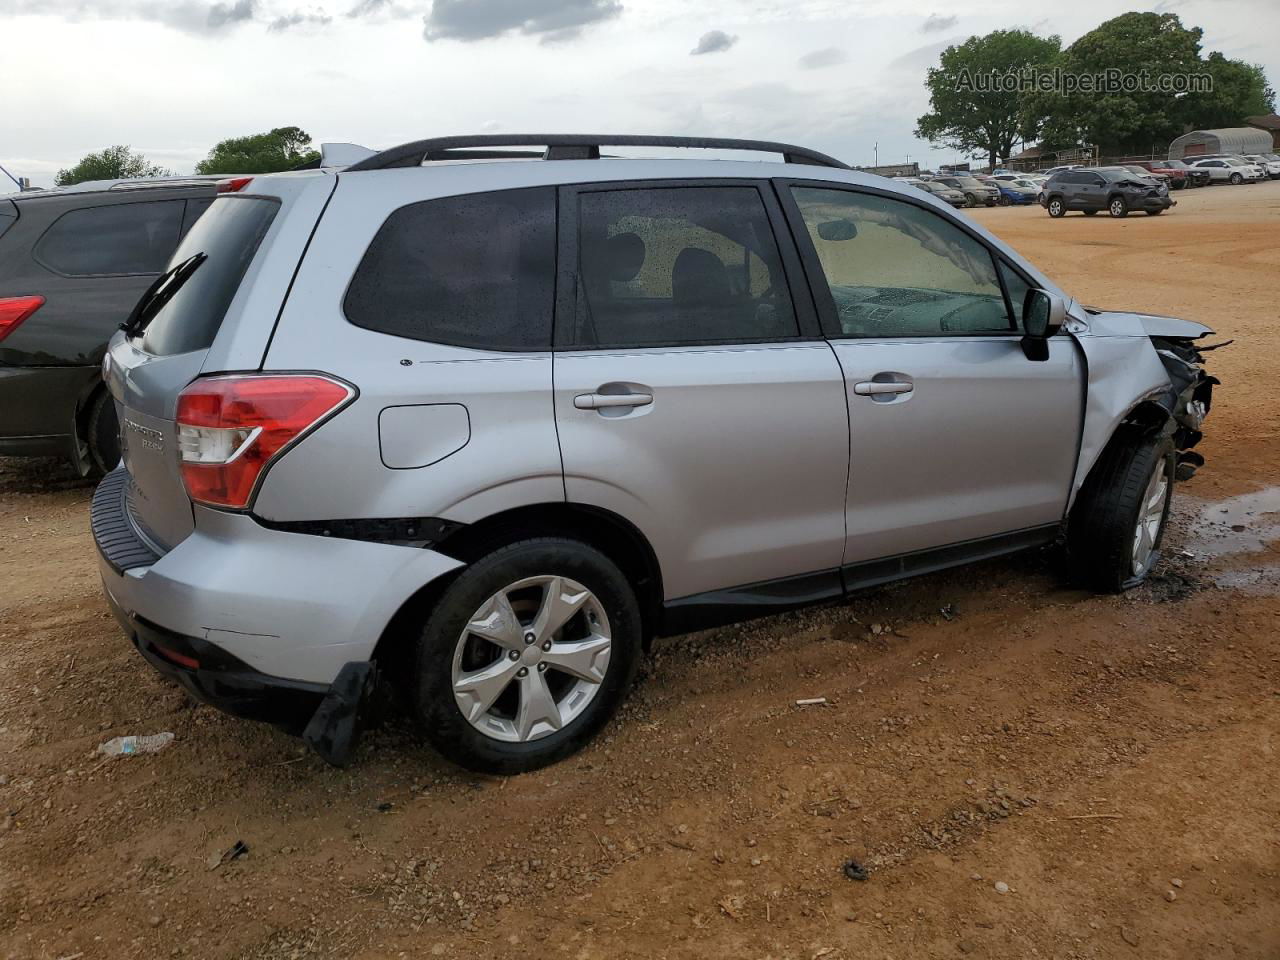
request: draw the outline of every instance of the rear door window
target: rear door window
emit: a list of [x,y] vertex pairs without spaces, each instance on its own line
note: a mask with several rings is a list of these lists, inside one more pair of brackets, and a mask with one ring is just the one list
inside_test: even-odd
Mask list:
[[157,274],[163,270],[179,239],[184,206],[182,199],[114,204],[72,210],[59,217],[46,231],[34,248],[35,259],[48,269],[65,276],[108,276]]
[[346,318],[356,326],[394,336],[488,350],[523,351],[550,349],[555,286],[555,188],[538,187],[456,196],[406,205],[392,213],[369,244],[344,298]]
[[261,197],[227,197],[216,200],[191,228],[173,255],[170,265],[180,264],[203,253],[205,259],[146,325],[142,342],[143,349],[155,355],[169,355],[210,348],[233,297],[279,207],[277,200]]
[[693,187],[593,190],[579,194],[579,277],[575,316],[575,343],[582,348],[697,344],[723,342],[751,343],[798,337],[799,329],[778,249],[760,192],[753,186]]

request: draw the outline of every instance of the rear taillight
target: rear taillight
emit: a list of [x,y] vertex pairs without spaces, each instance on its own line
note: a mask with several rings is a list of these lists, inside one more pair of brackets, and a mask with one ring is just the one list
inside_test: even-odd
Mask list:
[[25,296],[21,297],[0,298],[0,342],[8,335],[45,303],[45,298],[41,296]]
[[179,397],[176,416],[181,474],[188,494],[194,501],[238,510],[247,507],[264,470],[288,448],[355,397],[355,389],[339,381],[321,375],[236,375],[200,379],[190,384]]
[[233,178],[223,179],[216,182],[215,191],[218,194],[239,192],[251,183],[254,177],[237,177]]

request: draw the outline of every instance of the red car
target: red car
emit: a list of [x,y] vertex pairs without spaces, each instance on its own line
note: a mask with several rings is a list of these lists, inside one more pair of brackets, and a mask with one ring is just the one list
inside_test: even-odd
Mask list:
[[[1159,161],[1137,161],[1129,166],[1138,166],[1150,171],[1168,176],[1170,189],[1179,189],[1189,186],[1197,186],[1202,184],[1195,182],[1196,178],[1193,172],[1179,162]],[[1203,178],[1206,183],[1208,178]]]

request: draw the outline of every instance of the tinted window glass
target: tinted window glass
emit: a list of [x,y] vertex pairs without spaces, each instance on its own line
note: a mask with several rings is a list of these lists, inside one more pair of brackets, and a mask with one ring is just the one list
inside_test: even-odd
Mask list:
[[[840,328],[838,336],[869,337],[960,335],[976,333],[1007,333],[1013,329],[990,252],[982,244],[938,214],[896,199],[825,188],[795,187],[793,193],[830,286]],[[856,227],[856,235],[848,239],[823,239],[822,225],[845,220]]]
[[720,342],[758,342],[798,336],[797,323],[769,220],[759,192],[753,187],[688,187],[586,192],[579,195],[579,277],[576,319],[577,344],[614,346]]
[[367,329],[408,338],[493,350],[529,350],[550,348],[555,272],[555,188],[540,187],[445,198],[412,204],[395,211],[382,226],[368,248],[347,291],[344,307],[349,322]]
[[36,244],[34,257],[47,267],[61,274],[73,276],[157,274],[163,270],[178,241],[184,204],[182,200],[114,204],[69,211],[55,221]]
[[213,201],[213,197],[199,199],[190,199],[186,201],[185,212],[183,222],[183,234],[185,235],[196,221],[208,208]]
[[241,281],[278,209],[278,202],[265,198],[227,198],[215,201],[187,233],[170,261],[171,267],[199,254],[207,257],[148,324],[143,335],[143,349],[158,355],[177,354],[210,347]]

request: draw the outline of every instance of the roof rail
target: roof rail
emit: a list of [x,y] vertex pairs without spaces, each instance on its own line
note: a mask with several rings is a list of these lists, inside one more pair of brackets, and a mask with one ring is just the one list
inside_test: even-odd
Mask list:
[[193,176],[148,179],[144,178],[130,178],[113,183],[107,190],[125,190],[175,188],[210,185],[226,175],[191,175]]
[[[348,167],[346,172],[418,166],[431,160],[502,158],[521,156],[539,156],[547,160],[570,159],[600,159],[600,146],[673,147],[752,151],[782,154],[784,162],[848,169],[848,165],[832,157],[806,148],[779,142],[724,138],[628,135],[611,135],[508,134],[443,137],[419,140],[381,151]],[[473,148],[512,147],[516,146],[544,146],[545,152],[531,154],[502,150],[485,153]]]

